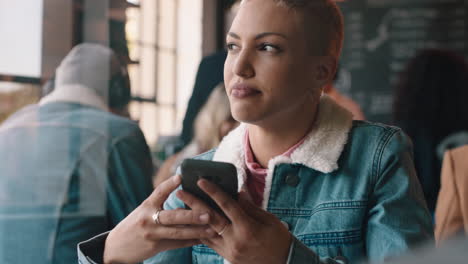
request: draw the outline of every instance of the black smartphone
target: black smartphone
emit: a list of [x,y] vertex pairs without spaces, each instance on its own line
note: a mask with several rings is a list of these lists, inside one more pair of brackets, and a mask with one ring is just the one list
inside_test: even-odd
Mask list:
[[[183,189],[203,201],[209,206],[224,215],[222,211],[218,206],[215,201],[210,198],[204,191],[199,188],[197,181],[202,178],[207,180],[217,185],[234,200],[237,200],[238,194],[238,184],[236,167],[230,163],[202,160],[190,159],[186,159],[181,163],[182,185]],[[189,208],[187,204],[185,208]]]

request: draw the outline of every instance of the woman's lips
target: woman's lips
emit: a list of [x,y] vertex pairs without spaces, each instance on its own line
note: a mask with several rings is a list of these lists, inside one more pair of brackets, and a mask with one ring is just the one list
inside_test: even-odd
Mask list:
[[240,99],[245,98],[259,94],[260,94],[260,91],[256,89],[251,86],[243,84],[235,84],[231,90],[231,96],[235,97]]

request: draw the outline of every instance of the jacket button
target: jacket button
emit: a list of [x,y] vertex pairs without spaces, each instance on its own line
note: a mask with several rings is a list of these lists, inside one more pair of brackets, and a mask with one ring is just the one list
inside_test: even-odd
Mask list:
[[291,174],[287,175],[285,180],[286,184],[287,184],[292,187],[296,187],[299,183],[299,179],[300,180],[298,176],[294,174]]

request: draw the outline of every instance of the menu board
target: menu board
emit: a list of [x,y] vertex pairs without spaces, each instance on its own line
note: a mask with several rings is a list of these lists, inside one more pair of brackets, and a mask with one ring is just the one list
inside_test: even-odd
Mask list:
[[400,72],[404,70],[408,61],[412,58],[422,49],[432,48],[453,50],[468,59],[468,0],[349,0],[339,4],[344,15],[345,25],[345,40],[340,65],[339,77],[336,84],[338,90],[355,100],[362,108],[368,120],[382,122],[391,122],[391,117],[394,88],[399,78]]

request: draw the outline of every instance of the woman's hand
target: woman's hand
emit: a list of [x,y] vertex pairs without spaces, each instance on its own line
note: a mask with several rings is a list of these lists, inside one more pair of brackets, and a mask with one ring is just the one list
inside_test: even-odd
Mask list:
[[159,224],[152,220],[152,216],[157,210],[163,208],[163,204],[173,190],[177,188],[181,181],[179,176],[177,175],[161,183],[146,200],[111,231],[106,240],[104,254],[104,263],[137,263],[151,257],[160,252],[172,249],[187,247],[200,243],[200,239],[205,239],[216,236],[216,232],[207,225],[211,219],[209,214],[212,210],[207,207],[205,211],[180,209],[174,210],[162,210],[158,216]]
[[[245,194],[241,193],[238,202],[232,199],[225,193],[215,185],[205,180],[200,180],[198,184],[219,206],[229,219],[227,219],[217,213],[212,213],[210,224],[213,229],[221,235],[209,238],[201,239],[201,241],[233,264],[240,263],[286,263],[289,251],[291,240],[291,235],[287,229],[276,216],[257,207],[247,200]],[[188,193],[183,191],[178,191],[177,196],[192,208],[196,209],[199,211],[208,210],[205,204]]]

